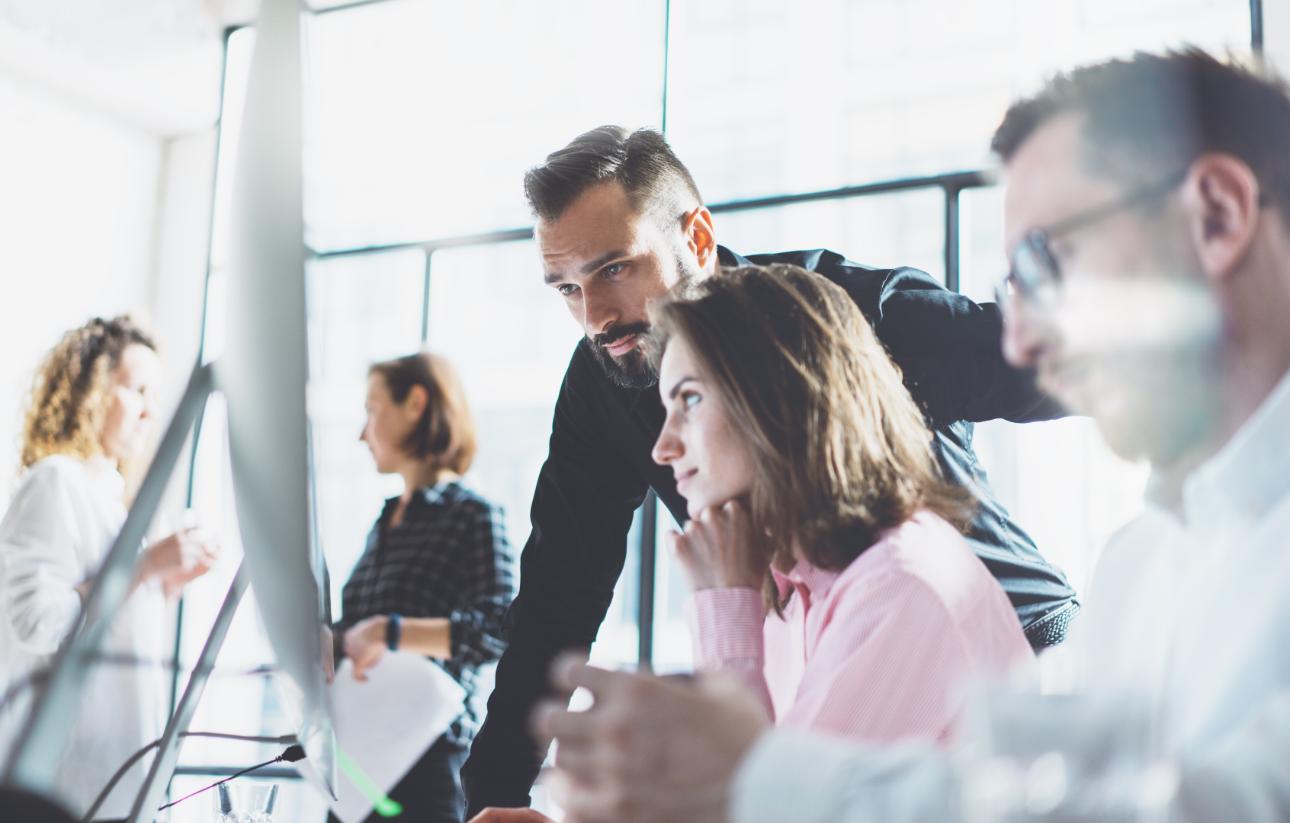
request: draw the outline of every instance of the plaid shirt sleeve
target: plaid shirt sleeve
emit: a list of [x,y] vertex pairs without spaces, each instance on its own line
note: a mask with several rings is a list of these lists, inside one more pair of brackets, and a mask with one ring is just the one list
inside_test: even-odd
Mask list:
[[475,666],[498,659],[505,649],[504,622],[507,610],[516,593],[514,554],[506,535],[502,507],[480,500],[457,507],[463,520],[461,527],[462,542],[459,549],[462,562],[472,564],[467,574],[461,575],[468,582],[458,608],[451,613],[451,654],[453,660],[466,665]]

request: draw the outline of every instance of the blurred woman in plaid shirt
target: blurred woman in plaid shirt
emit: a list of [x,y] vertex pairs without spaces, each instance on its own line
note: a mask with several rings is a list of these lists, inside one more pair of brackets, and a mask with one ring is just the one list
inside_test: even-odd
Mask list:
[[409,818],[428,823],[460,823],[466,808],[459,773],[479,724],[474,699],[481,666],[499,658],[504,648],[503,620],[515,593],[514,556],[504,531],[502,509],[470,489],[462,479],[476,452],[475,429],[459,379],[444,358],[426,352],[376,363],[369,369],[365,424],[361,437],[371,451],[379,472],[400,474],[404,480],[404,493],[388,500],[368,536],[366,548],[343,588],[341,620],[334,627],[338,658],[348,657],[359,680],[391,649],[417,653],[433,658],[467,690],[460,716],[390,793]]

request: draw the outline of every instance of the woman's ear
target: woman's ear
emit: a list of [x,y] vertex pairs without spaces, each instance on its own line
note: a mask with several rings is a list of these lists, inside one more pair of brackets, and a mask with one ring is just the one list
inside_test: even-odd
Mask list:
[[1215,281],[1225,278],[1238,268],[1246,256],[1257,232],[1261,215],[1261,189],[1258,179],[1248,165],[1238,158],[1227,154],[1212,153],[1203,155],[1194,162],[1183,187],[1182,202],[1187,213],[1188,230],[1202,268],[1210,280]]
[[421,385],[413,385],[409,390],[408,394],[401,405],[410,418],[414,421],[419,419],[423,415],[428,404],[428,394],[426,388]]

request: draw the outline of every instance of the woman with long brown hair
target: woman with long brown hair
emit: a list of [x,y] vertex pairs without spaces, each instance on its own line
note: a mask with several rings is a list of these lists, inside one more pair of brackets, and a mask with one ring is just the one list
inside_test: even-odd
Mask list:
[[669,538],[694,588],[699,665],[739,672],[761,696],[777,722],[877,741],[918,738],[942,741],[952,728],[964,682],[972,672],[1000,674],[1032,654],[1005,593],[960,535],[973,504],[966,492],[943,482],[931,452],[931,434],[895,367],[852,300],[835,284],[797,267],[781,265],[723,271],[652,308],[655,333],[649,349],[659,361],[659,388],[667,415],[653,458],[672,468],[691,517],[684,531]]
[[[502,621],[515,592],[513,554],[504,529],[502,508],[473,491],[462,477],[472,465],[476,449],[475,428],[460,381],[448,362],[438,355],[422,352],[374,364],[369,368],[365,424],[360,437],[370,449],[378,472],[399,474],[405,483],[403,493],[388,500],[367,538],[367,546],[342,590],[342,619],[334,626],[338,655],[350,658],[355,678],[361,679],[391,649],[432,657],[464,688],[467,698],[457,719],[389,793],[409,818],[428,823],[458,823],[466,811],[459,773],[480,720],[475,701],[483,665],[499,658],[504,648]],[[380,820],[374,811],[368,820]]]
[[[153,339],[129,317],[94,319],[64,335],[37,370],[22,432],[20,481],[0,525],[0,689],[48,666],[61,646],[77,628],[86,595],[126,516],[125,467],[141,456],[153,418],[160,364]],[[164,659],[164,599],[207,571],[215,559],[215,547],[197,531],[188,528],[140,549],[130,596],[110,625],[101,650],[124,659],[96,666],[83,690],[79,716],[60,762],[58,796],[80,817],[112,773],[135,752],[160,735],[166,710],[161,673],[145,663]],[[149,764],[146,759],[126,774],[100,808],[102,818],[126,818]],[[12,746],[27,710],[25,704],[0,706],[0,753]]]

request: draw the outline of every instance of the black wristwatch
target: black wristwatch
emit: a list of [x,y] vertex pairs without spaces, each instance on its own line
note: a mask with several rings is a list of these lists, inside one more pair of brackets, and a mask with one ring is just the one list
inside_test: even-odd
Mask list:
[[389,650],[397,650],[401,639],[401,615],[394,613],[388,615],[386,627],[386,644]]

